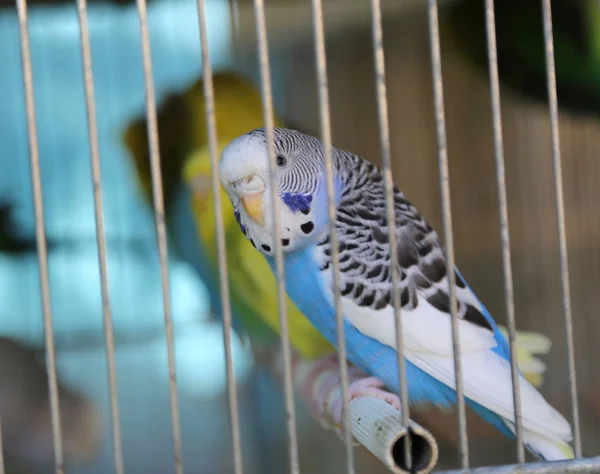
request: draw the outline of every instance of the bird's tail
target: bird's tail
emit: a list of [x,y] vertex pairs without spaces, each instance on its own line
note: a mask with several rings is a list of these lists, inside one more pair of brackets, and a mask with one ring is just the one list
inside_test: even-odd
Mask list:
[[555,461],[575,458],[573,449],[566,441],[550,438],[528,430],[524,430],[524,442],[528,450],[543,461]]

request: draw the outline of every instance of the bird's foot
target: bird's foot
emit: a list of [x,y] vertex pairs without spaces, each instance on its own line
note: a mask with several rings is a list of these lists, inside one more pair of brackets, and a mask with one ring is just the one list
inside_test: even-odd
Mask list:
[[[354,399],[360,397],[372,397],[380,399],[384,401],[398,410],[401,408],[401,402],[399,397],[393,393],[385,390],[383,381],[376,377],[365,375],[361,378],[357,379],[351,382],[348,388],[348,404]],[[344,405],[342,395],[335,398],[329,408],[336,432],[342,439],[344,435],[343,425],[344,423],[344,416],[343,411]]]
[[[300,384],[304,399],[315,419],[325,428],[334,428],[339,437],[343,439],[343,410],[344,406],[338,358],[337,354],[332,354],[309,364],[305,364],[300,377]],[[398,409],[402,406],[398,396],[384,389],[384,383],[376,377],[371,376],[356,367],[349,365],[348,370],[349,387],[348,394],[348,403],[357,397],[366,396],[378,398]]]

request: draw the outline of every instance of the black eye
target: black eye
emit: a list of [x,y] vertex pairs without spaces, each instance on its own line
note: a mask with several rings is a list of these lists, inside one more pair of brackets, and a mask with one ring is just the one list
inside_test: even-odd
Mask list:
[[287,160],[286,159],[284,156],[280,155],[278,155],[276,159],[277,163],[278,166],[281,167],[285,165]]

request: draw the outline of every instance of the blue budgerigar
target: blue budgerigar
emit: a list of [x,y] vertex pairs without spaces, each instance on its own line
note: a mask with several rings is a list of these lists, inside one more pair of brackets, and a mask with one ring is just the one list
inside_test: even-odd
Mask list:
[[[352,153],[333,148],[337,232],[340,254],[342,306],[349,360],[395,392],[399,390],[391,275],[383,173],[375,165]],[[411,403],[428,403],[447,407],[456,403],[447,264],[437,234],[399,190],[394,188],[395,222],[397,237],[402,312],[408,388]],[[288,129],[274,128],[277,167],[277,195],[281,202],[281,234],[285,263],[286,290],[294,303],[332,344],[338,344],[333,299],[333,273],[329,232],[323,146],[319,139]],[[473,410],[507,436],[514,437],[514,413],[508,343],[491,316],[459,273],[455,269],[465,398]],[[257,129],[235,139],[224,149],[220,162],[221,180],[231,199],[242,231],[274,268],[272,205],[268,166],[268,148],[265,129]],[[525,444],[529,450],[543,460],[573,458],[571,426],[522,375],[520,381]],[[352,395],[373,394],[373,387],[364,384],[353,388]]]

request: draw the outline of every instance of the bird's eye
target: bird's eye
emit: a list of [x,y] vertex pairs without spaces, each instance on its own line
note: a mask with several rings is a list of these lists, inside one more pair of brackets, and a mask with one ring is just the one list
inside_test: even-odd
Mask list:
[[287,161],[285,157],[281,155],[278,155],[276,159],[277,163],[277,164],[279,167],[283,167],[286,163],[286,161]]

